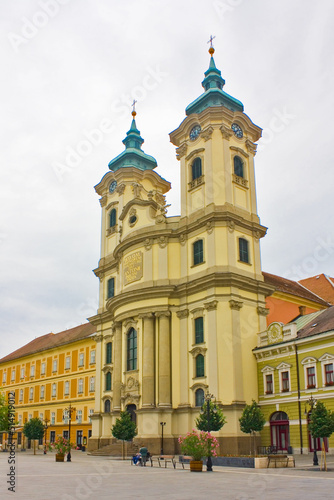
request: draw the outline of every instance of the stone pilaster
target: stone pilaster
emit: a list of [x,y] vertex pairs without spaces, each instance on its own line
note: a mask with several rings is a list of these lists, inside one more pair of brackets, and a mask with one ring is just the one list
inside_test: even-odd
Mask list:
[[231,300],[230,299],[229,304],[231,309],[232,319],[232,345],[233,367],[232,380],[233,378],[233,401],[238,402],[244,401],[243,378],[243,370],[241,338],[240,311],[243,305],[243,301]]
[[189,309],[183,309],[176,313],[179,320],[179,342],[180,376],[180,396],[179,407],[189,406],[188,373],[188,324]]
[[159,319],[159,343],[158,347],[159,359],[158,386],[158,407],[171,407],[171,359],[170,328],[170,311],[157,312],[156,315]]
[[122,372],[122,323],[117,321],[114,325],[114,346],[113,344],[114,352],[114,369],[113,376],[114,378],[112,386],[113,392],[113,410],[118,412],[121,408],[121,394]]
[[142,407],[155,407],[155,358],[154,331],[154,321],[155,319],[152,313],[148,313],[140,316],[143,320],[143,355],[142,398]]

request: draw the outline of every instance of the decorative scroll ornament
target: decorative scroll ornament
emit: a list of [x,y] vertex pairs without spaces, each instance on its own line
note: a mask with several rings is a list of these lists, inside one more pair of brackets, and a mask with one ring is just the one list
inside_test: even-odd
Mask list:
[[168,241],[167,237],[163,236],[162,236],[158,238],[158,243],[160,248],[165,248],[167,245]]
[[213,228],[212,221],[211,223],[210,221],[206,223],[206,229],[208,233],[209,234],[211,234],[213,232]]
[[227,223],[228,228],[229,232],[233,233],[234,229],[235,229],[235,225],[234,221],[230,220],[228,220]]
[[223,124],[220,128],[220,130],[224,139],[229,140],[231,139],[229,138],[233,135],[233,131],[229,128],[224,125]]
[[187,309],[182,309],[184,310],[177,311],[177,313],[176,314],[179,319],[185,318],[189,316],[189,310]]
[[258,315],[266,316],[268,315],[270,311],[269,309],[264,307],[259,306],[258,305],[257,310]]
[[147,251],[151,249],[152,248],[153,240],[148,238],[146,240],[145,238],[144,244],[145,248]]
[[120,184],[120,185],[116,187],[116,191],[120,197],[124,192],[125,188],[126,187],[124,183]]
[[209,311],[211,310],[215,310],[217,309],[218,301],[216,300],[215,300],[205,303],[204,304],[205,309]]
[[212,138],[211,137],[214,129],[212,128],[214,127],[209,126],[208,128],[204,129],[201,133],[201,137],[205,138],[204,139],[204,141],[207,141]]
[[231,300],[229,301],[230,307],[233,310],[240,310],[242,308],[243,304],[243,302],[241,301]]
[[245,143],[246,145],[247,151],[255,155],[257,150],[257,144],[256,144],[252,142],[248,139],[247,138]]
[[185,156],[186,155],[188,146],[187,145],[186,143],[183,143],[180,147],[176,149],[176,156],[179,161],[183,156]]
[[184,246],[186,243],[186,239],[187,239],[185,234],[181,234],[179,237],[179,241],[182,246]]

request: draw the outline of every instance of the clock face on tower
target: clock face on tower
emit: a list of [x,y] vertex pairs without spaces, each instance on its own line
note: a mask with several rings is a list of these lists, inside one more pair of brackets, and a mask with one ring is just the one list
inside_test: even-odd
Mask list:
[[189,136],[191,141],[192,141],[196,140],[199,135],[201,131],[201,129],[200,125],[195,125],[191,130]]
[[237,138],[242,138],[243,136],[243,131],[241,127],[238,124],[234,123],[233,123],[231,127],[234,133]]
[[117,181],[115,180],[113,180],[110,185],[109,188],[109,192],[112,193],[114,192],[117,186]]

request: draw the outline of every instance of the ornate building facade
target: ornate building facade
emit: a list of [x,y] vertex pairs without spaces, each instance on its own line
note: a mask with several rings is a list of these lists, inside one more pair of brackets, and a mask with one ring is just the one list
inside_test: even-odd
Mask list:
[[92,436],[89,443],[90,450],[111,443],[111,428],[121,411],[126,409],[133,414],[138,426],[138,440],[145,443],[154,452],[160,450],[161,423],[165,423],[164,434],[164,451],[175,452],[178,437],[194,427],[206,390],[213,394],[227,417],[227,423],[219,434],[219,438],[224,437],[224,451],[243,452],[247,439],[240,431],[238,421],[245,404],[257,398],[257,371],[252,349],[256,345],[257,333],[266,329],[266,297],[274,288],[264,282],[261,270],[259,240],[267,233],[257,216],[254,168],[255,144],[262,132],[244,112],[242,103],[222,90],[225,82],[215,64],[211,47],[209,68],[202,83],[205,92],[186,108],[186,119],[169,135],[180,163],[181,189],[181,216],[167,217],[165,195],[172,186],[156,172],[157,161],[141,149],[143,141],[137,128],[134,110],[132,124],[124,140],[125,150],[109,163],[109,171],[95,188],[100,197],[102,216],[101,260],[95,272],[100,282],[99,310],[89,321],[97,328],[96,385],[95,409],[92,418]]

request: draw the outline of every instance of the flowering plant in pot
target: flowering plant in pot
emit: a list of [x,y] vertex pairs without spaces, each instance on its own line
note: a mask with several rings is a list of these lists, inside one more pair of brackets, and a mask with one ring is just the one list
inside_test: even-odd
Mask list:
[[56,450],[57,454],[64,455],[69,452],[74,445],[67,439],[64,438],[60,436],[58,436],[56,440],[53,442],[49,444],[49,450],[51,451]]
[[[179,436],[178,441],[181,446],[181,450],[183,454],[191,456],[193,458],[193,462],[200,462],[201,464],[200,469],[195,469],[198,470],[202,470],[202,457],[213,456],[217,456],[217,449],[219,445],[217,439],[208,432],[201,431],[199,432],[193,429],[192,431],[187,433],[188,434],[184,437]],[[191,470],[194,470],[192,467],[191,465]],[[189,463],[192,465],[192,462]]]

